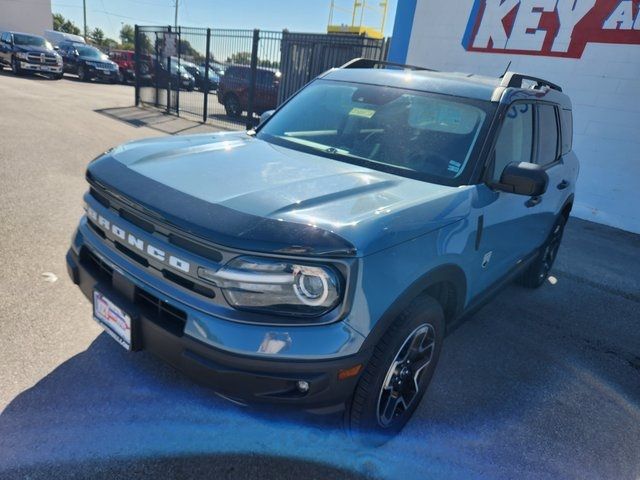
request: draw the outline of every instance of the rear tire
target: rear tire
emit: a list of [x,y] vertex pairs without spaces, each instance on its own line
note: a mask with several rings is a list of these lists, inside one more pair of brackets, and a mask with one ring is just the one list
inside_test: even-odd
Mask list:
[[560,246],[567,219],[562,213],[555,222],[549,235],[534,261],[530,264],[517,281],[520,285],[529,288],[538,288],[545,282],[554,263]]
[[385,443],[399,433],[415,411],[430,382],[436,367],[444,338],[445,323],[443,311],[439,303],[431,297],[425,295],[417,298],[396,320],[385,333],[376,346],[374,352],[361,377],[345,414],[345,425],[356,441],[369,446],[378,446]]

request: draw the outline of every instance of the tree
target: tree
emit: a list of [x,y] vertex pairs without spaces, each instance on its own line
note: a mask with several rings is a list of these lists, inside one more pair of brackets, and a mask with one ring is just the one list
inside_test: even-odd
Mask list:
[[205,57],[198,51],[186,40],[181,40],[179,49],[180,51],[180,56],[184,58],[188,59],[196,63],[203,61]]
[[228,63],[239,64],[245,64],[247,65],[251,63],[251,52],[245,52],[247,51],[243,52],[239,52],[233,53],[230,57],[226,58]]
[[134,27],[128,24],[124,24],[121,29],[119,34],[121,42],[122,42],[123,46],[127,44],[131,45],[135,45],[135,31]]
[[105,38],[104,43],[103,41],[102,46],[108,51],[115,49],[118,49],[121,45],[116,41],[110,38]]
[[81,31],[72,21],[67,19],[61,14],[56,13],[52,15],[53,19],[53,24],[54,30],[62,32],[76,35],[80,35]]
[[105,40],[105,35],[103,30],[97,27],[90,32],[89,37],[98,45],[103,45]]

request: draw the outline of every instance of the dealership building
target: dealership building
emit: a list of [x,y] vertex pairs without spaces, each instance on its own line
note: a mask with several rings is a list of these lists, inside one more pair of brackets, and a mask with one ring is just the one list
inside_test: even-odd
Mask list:
[[52,29],[52,17],[51,0],[0,0],[0,31],[16,31],[41,35],[47,30]]
[[573,215],[640,234],[640,0],[399,0],[389,56],[391,61],[422,66],[438,70],[474,73],[499,77],[511,62],[510,70],[544,78],[561,86],[572,99],[574,123],[574,150],[582,162]]

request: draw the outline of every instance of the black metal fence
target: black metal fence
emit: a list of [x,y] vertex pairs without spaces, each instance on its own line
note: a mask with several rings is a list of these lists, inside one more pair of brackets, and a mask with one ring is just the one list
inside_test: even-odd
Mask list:
[[338,66],[355,57],[386,59],[388,41],[347,35],[327,35],[255,30],[239,30],[178,27],[136,26],[135,58],[136,104],[150,105],[165,109],[167,113],[194,117],[205,122],[212,122],[221,128],[230,129],[250,128],[256,124],[261,113],[276,107],[317,75],[330,68]]

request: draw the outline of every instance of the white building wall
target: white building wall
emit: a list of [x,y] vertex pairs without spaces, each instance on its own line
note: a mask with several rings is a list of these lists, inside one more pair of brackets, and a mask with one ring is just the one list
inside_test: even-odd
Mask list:
[[[569,58],[512,53],[490,53],[464,50],[463,40],[473,8],[486,8],[486,1],[500,4],[500,0],[417,0],[405,63],[426,66],[440,70],[471,72],[494,76],[500,76],[511,60],[511,70],[545,78],[560,85],[573,101],[574,111],[574,149],[582,162],[573,214],[579,217],[640,233],[640,17],[638,0],[629,0],[632,9],[621,11],[610,22],[622,21],[614,25],[625,32],[606,33],[610,41],[621,40],[625,43],[587,43],[580,58]],[[586,2],[585,8],[592,4],[601,9],[608,8],[612,11],[624,2],[605,0],[555,0],[503,0],[504,4],[524,4],[535,13],[528,16],[528,37],[519,40],[510,38],[506,43],[522,48],[541,49],[534,35],[547,35],[535,14],[537,7],[548,9],[551,13],[544,18],[546,23],[559,2],[570,8],[580,8],[580,2]],[[588,32],[579,25],[573,32],[574,39],[580,36],[598,37],[603,31],[592,27]],[[548,45],[553,41],[553,31],[547,41],[547,55],[549,51]],[[496,38],[496,45],[504,44],[503,39]],[[559,42],[553,49],[563,50]]]
[[51,0],[0,0],[0,31],[16,31],[35,34],[43,36],[45,29],[52,29],[52,19]]

